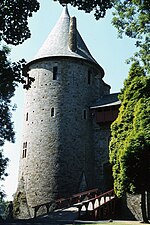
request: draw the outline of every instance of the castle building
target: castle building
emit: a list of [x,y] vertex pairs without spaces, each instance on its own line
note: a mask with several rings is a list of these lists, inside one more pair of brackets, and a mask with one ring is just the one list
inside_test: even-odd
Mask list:
[[28,218],[33,216],[33,211],[32,207],[58,198],[68,196],[86,190],[98,187],[102,191],[108,190],[111,186],[111,175],[108,157],[108,144],[110,136],[110,123],[116,118],[119,105],[117,94],[110,94],[110,86],[103,81],[104,73],[103,69],[92,56],[77,29],[75,16],[70,18],[67,7],[64,7],[62,14],[55,26],[33,60],[27,64],[28,73],[34,80],[30,89],[26,91],[26,96],[23,139],[20,161],[19,176],[18,186],[14,201],[16,214],[18,218]]

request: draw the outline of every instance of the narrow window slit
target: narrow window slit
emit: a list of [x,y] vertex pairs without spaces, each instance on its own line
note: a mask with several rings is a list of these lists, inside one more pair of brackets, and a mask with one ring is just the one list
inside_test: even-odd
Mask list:
[[59,67],[55,66],[53,68],[53,80],[57,80],[58,74],[58,68]]
[[54,117],[55,116],[55,112],[54,108],[55,107],[51,108],[51,117]]

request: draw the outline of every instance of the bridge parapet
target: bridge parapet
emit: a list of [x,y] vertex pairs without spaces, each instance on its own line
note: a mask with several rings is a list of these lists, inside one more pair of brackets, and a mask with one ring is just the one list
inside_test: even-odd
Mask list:
[[83,218],[85,217],[86,219],[90,217],[91,218],[94,220],[99,219],[110,219],[114,216],[115,210],[115,201],[116,197],[113,189],[109,191],[88,200],[80,202],[81,203],[73,204],[75,205],[73,206],[78,208],[78,218]]
[[61,208],[70,207],[77,203],[79,203],[83,201],[85,199],[92,199],[94,197],[95,199],[96,195],[97,197],[99,192],[97,188],[96,189],[92,189],[87,191],[75,194],[67,198],[63,198],[57,199],[53,202],[52,201],[48,202],[38,205],[32,207],[34,210],[34,218],[37,217],[37,213],[38,211],[41,207],[45,207],[46,208],[46,212],[47,214],[51,211],[49,210],[52,205],[55,205],[56,210],[57,209]]

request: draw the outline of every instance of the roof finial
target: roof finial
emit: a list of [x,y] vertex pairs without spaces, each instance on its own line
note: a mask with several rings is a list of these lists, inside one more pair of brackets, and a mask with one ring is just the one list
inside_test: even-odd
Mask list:
[[65,6],[67,6],[67,3],[62,3],[63,8]]
[[61,1],[61,5],[64,6],[62,7],[67,6],[67,3],[63,0]]

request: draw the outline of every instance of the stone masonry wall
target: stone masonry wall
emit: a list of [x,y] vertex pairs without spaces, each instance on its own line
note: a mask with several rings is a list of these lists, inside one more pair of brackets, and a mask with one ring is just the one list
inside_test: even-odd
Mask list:
[[135,220],[142,221],[143,219],[142,220],[141,203],[141,195],[136,194],[136,195],[129,194],[125,194],[122,198],[118,199],[117,210],[117,219],[130,220]]
[[105,192],[105,191],[110,190],[111,187],[112,189],[112,182],[111,169],[109,163],[109,150],[110,131],[110,124],[108,123],[100,124],[96,124],[94,118],[93,119],[93,139],[95,156],[95,184],[99,189],[101,192]]

